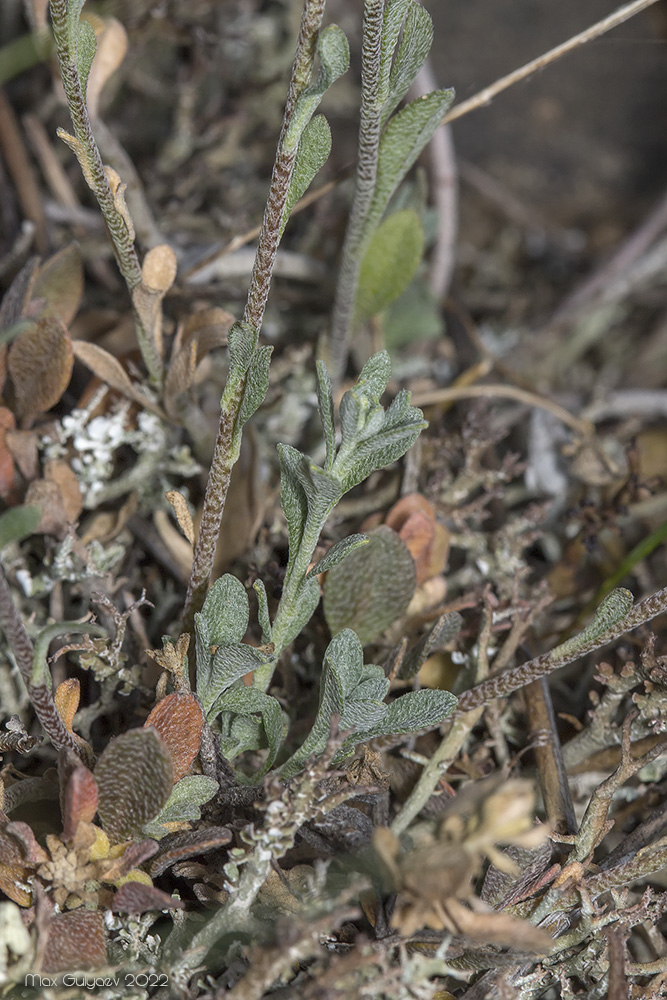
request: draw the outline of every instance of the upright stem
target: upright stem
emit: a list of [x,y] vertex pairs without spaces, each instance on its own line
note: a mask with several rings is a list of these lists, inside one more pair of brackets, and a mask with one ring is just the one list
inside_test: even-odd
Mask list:
[[364,11],[362,57],[362,92],[359,137],[359,152],[354,197],[344,243],[331,325],[328,364],[334,384],[338,384],[343,376],[352,328],[363,251],[366,222],[375,191],[381,127],[381,109],[378,97],[381,65],[381,51],[384,8],[384,0],[365,0]]
[[[74,56],[70,50],[67,26],[68,0],[50,0],[50,9],[53,31],[60,68],[60,72],[77,143],[76,152],[88,183],[92,190],[103,214],[113,245],[118,265],[130,292],[142,283],[141,267],[131,234],[125,220],[116,205],[93,132]],[[152,381],[159,384],[162,376],[162,362],[153,336],[146,331],[135,311],[135,319],[137,323],[137,335],[142,355]]]
[[[296,156],[296,149],[286,150],[283,140],[292,119],[297,99],[310,82],[318,35],[323,17],[326,0],[305,0],[296,53],[269,192],[258,243],[243,320],[259,330],[262,323],[270,288],[272,274],[280,238],[280,228]],[[245,387],[243,379],[229,407],[222,411],[206,489],[202,514],[184,612],[184,631],[191,631],[195,613],[201,609],[208,589],[232,468],[235,461],[231,445]]]

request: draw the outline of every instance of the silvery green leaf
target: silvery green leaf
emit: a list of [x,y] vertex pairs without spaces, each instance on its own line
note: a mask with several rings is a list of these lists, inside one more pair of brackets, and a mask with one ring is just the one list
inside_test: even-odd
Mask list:
[[298,450],[289,445],[279,444],[278,448],[281,471],[281,505],[287,522],[290,552],[296,552],[300,545],[308,514],[308,502],[297,473],[298,466],[306,458]]
[[340,476],[346,491],[364,480],[374,471],[389,465],[404,455],[427,425],[426,421],[415,419],[405,425],[391,427],[357,445],[352,456],[346,464],[345,468],[340,470]]
[[288,221],[293,207],[306,191],[314,178],[329,157],[332,143],[331,132],[326,118],[322,115],[317,115],[306,125],[300,138],[294,167],[283,213],[280,229],[281,236]]
[[387,0],[384,11],[382,28],[380,68],[378,86],[378,93],[379,107],[383,107],[388,98],[390,89],[390,79],[394,55],[402,26],[407,12],[414,0]]
[[412,1],[405,20],[400,43],[392,64],[386,97],[382,105],[381,120],[383,125],[400,102],[404,98],[428,55],[433,41],[433,28],[430,14],[419,4]]
[[304,458],[296,467],[295,471],[306,498],[308,511],[308,520],[313,527],[317,525],[321,526],[343,494],[343,490],[338,478]]
[[351,552],[360,547],[366,545],[369,541],[368,536],[361,534],[354,534],[334,544],[323,557],[311,568],[306,577],[308,579],[322,573],[326,572],[343,561]]
[[[252,715],[239,715],[233,712],[222,712],[221,719],[223,726],[223,734],[220,739],[220,746],[224,757],[228,760],[233,760],[243,752],[257,750],[263,743],[263,730],[261,719]],[[242,776],[237,771],[237,780]]]
[[85,101],[87,84],[90,71],[97,49],[97,41],[94,29],[88,20],[80,20],[77,31],[76,62],[77,68],[83,95]]
[[409,209],[393,213],[383,220],[372,237],[361,264],[355,309],[357,323],[362,324],[386,308],[408,287],[421,261],[424,242],[424,233],[421,221],[414,210]]
[[336,638],[340,631],[354,629],[362,644],[368,644],[404,614],[414,592],[416,579],[414,559],[398,534],[386,525],[382,525],[369,533],[369,544],[352,553],[343,563],[332,568],[327,575],[324,588],[324,614],[330,629]]
[[183,776],[175,785],[167,801],[156,818],[144,826],[143,832],[149,836],[158,837],[164,836],[166,831],[163,824],[197,820],[201,818],[201,806],[210,800],[218,790],[218,784],[213,778],[202,775]]
[[454,99],[454,92],[450,89],[437,91],[413,101],[391,118],[382,135],[378,154],[377,179],[373,200],[365,223],[366,235],[368,240],[379,223],[393,194],[432,136]]
[[326,459],[325,468],[327,472],[331,472],[335,456],[335,433],[333,391],[332,383],[324,361],[318,360],[316,365],[317,375],[317,390],[319,414],[323,427],[326,450]]
[[234,684],[248,673],[256,670],[267,662],[267,656],[256,648],[243,643],[232,645],[220,646],[216,651],[212,659],[210,673],[207,688],[198,691],[202,705],[209,719],[214,718],[220,711],[219,702],[222,695]]
[[319,33],[317,44],[317,52],[320,63],[319,72],[315,80],[298,98],[291,121],[283,140],[283,148],[288,152],[296,148],[306,126],[311,119],[320,102],[323,95],[333,82],[346,72],[349,66],[349,46],[344,32],[336,25],[330,25]]
[[235,577],[230,574],[226,574],[211,585],[200,614],[206,621],[208,641],[211,646],[226,646],[231,644],[240,643],[248,627],[249,617],[249,599],[243,584]]
[[284,649],[288,645],[299,635],[314,613],[320,601],[320,589],[316,578],[311,578],[304,581],[293,604],[287,609],[283,609],[282,619],[280,623],[278,616],[274,622],[274,636],[278,623],[281,625],[281,634],[280,649]]
[[[219,702],[221,710],[244,716],[256,713],[260,714],[269,752],[263,767],[253,777],[253,781],[258,780],[266,774],[273,764],[282,744],[284,732],[283,718],[280,705],[276,699],[254,688],[245,687],[229,691]],[[258,749],[264,744],[258,744],[247,749]]]
[[271,642],[271,633],[272,631],[270,619],[266,591],[263,581],[259,579],[254,582],[253,586],[258,602],[258,619],[262,632],[262,643],[266,645]]
[[200,612],[194,615],[195,648],[196,682],[197,691],[206,690],[210,683],[210,675],[212,655],[209,629],[206,620]]
[[449,612],[442,615],[433,626],[414,647],[409,650],[400,667],[399,676],[403,679],[410,679],[416,675],[430,655],[448,644],[459,632],[462,626],[462,617],[456,612]]
[[229,368],[225,387],[222,395],[221,404],[223,408],[228,407],[236,398],[239,391],[239,387],[249,368],[257,346],[258,334],[252,325],[244,323],[234,323],[230,329],[228,336]]
[[378,402],[385,391],[391,374],[391,360],[387,351],[381,350],[370,357],[361,369],[355,388],[374,403]]
[[239,430],[253,415],[264,400],[269,386],[269,368],[273,348],[269,346],[255,347],[247,370],[246,383],[240,408],[237,424]]
[[454,711],[457,701],[455,696],[446,691],[422,689],[414,692],[409,692],[397,698],[388,706],[385,714],[378,724],[366,728],[345,743],[345,747],[351,748],[362,742],[382,736],[398,735],[417,731],[438,725]]
[[80,22],[80,17],[85,1],[86,0],[68,0],[67,5],[67,32],[69,48],[71,52],[76,52],[78,37],[78,30]]

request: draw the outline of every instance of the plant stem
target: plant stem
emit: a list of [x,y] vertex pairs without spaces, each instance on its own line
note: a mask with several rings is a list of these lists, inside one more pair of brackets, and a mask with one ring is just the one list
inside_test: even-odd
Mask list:
[[459,696],[456,714],[467,712],[493,699],[506,696],[534,681],[617,639],[628,632],[667,611],[667,588],[663,588],[632,607],[627,614],[596,635],[576,636],[552,650],[521,665],[489,678]]
[[381,52],[384,6],[384,0],[365,0],[364,7],[362,58],[362,91],[359,136],[359,152],[354,197],[344,243],[332,318],[327,362],[334,385],[339,384],[344,372],[352,328],[361,264],[365,242],[364,237],[367,219],[375,191],[381,127],[381,110],[378,97],[381,63]]
[[82,756],[81,750],[64,724],[56,707],[51,689],[46,682],[35,684],[33,680],[34,660],[34,648],[21,619],[11,594],[2,568],[0,568],[0,627],[4,632],[8,643],[28,692],[29,697],[43,730],[49,737],[56,750],[67,748]]
[[[297,47],[279,141],[243,319],[257,330],[261,328],[280,236],[280,227],[296,157],[296,149],[286,151],[283,140],[292,119],[297,99],[310,81],[319,31],[323,17],[326,0],[305,0]],[[243,379],[228,407],[222,411],[204,499],[203,509],[183,617],[183,630],[191,632],[195,613],[201,609],[208,589],[228,488],[235,459],[231,446],[245,386]]]
[[[103,214],[113,245],[118,265],[130,292],[142,283],[141,268],[131,233],[124,218],[117,207],[93,132],[77,67],[69,47],[67,21],[68,0],[50,0],[50,11],[61,76],[77,144],[76,152],[88,183],[92,190]],[[154,337],[145,328],[134,310],[138,343],[152,382],[161,383],[163,365]]]

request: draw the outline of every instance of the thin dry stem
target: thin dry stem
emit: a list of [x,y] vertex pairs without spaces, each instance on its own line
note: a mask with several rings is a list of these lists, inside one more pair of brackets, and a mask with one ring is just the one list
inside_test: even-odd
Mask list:
[[443,117],[443,124],[456,120],[472,111],[489,104],[496,96],[513,85],[523,80],[577,48],[594,40],[653,4],[657,0],[634,0],[559,45],[496,81],[467,100],[456,106]]

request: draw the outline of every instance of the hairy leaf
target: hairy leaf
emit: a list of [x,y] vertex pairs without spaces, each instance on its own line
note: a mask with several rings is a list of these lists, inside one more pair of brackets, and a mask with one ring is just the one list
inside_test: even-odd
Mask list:
[[83,95],[85,101],[88,79],[89,75],[96,52],[97,48],[97,41],[94,29],[88,20],[80,20],[77,31],[76,62]]
[[41,520],[42,514],[41,508],[37,505],[23,505],[4,511],[0,516],[0,551],[11,542],[20,541],[35,532]]
[[454,99],[454,91],[450,89],[437,91],[413,101],[395,115],[388,123],[382,136],[378,154],[377,181],[372,204],[366,222],[366,235],[369,240],[385,211],[391,197],[432,136]]
[[328,572],[324,589],[324,612],[329,627],[334,635],[344,629],[354,629],[363,644],[371,642],[405,612],[415,589],[415,566],[409,551],[396,533],[386,526],[382,525],[370,532],[368,545],[352,553],[345,561]]
[[144,825],[144,834],[158,838],[164,835],[166,831],[163,827],[167,824],[201,819],[201,806],[210,800],[218,790],[218,784],[214,778],[203,775],[190,775],[183,778],[174,785],[169,797],[156,817]]
[[433,41],[433,28],[431,18],[425,8],[415,2],[411,2],[403,27],[401,39],[393,61],[386,91],[382,95],[382,105],[381,120],[383,125],[399,103],[405,96],[428,55]]
[[206,624],[208,644],[212,646],[225,646],[236,643],[240,643],[248,627],[249,617],[249,599],[243,584],[235,577],[230,574],[226,574],[211,585],[201,612],[196,619],[203,618]]
[[129,730],[116,738],[105,749],[96,766],[94,774],[99,790],[98,811],[104,828],[111,840],[118,843],[140,833],[144,825],[157,816],[170,795],[173,785],[173,768],[171,756],[167,747],[157,732],[151,728]]
[[336,25],[332,24],[318,33],[317,52],[320,62],[320,70],[315,80],[298,98],[291,121],[283,140],[283,148],[288,152],[297,148],[303,132],[318,106],[323,95],[333,82],[346,72],[349,66],[349,46],[344,32]]
[[314,178],[329,157],[332,143],[331,132],[326,118],[322,115],[317,115],[306,125],[300,138],[296,156],[296,160],[284,209],[280,229],[281,236],[289,218],[293,207],[306,191]]
[[420,219],[413,210],[409,209],[390,214],[379,226],[371,240],[361,265],[356,305],[357,323],[363,323],[383,310],[397,298],[408,286],[417,270],[423,253],[424,235]]
[[327,552],[310,570],[307,575],[307,579],[326,572],[335,566],[340,564],[352,551],[369,543],[368,536],[361,534],[354,534],[334,544]]
[[219,711],[234,713],[243,717],[255,713],[260,713],[266,742],[248,746],[230,747],[231,755],[224,753],[229,759],[245,749],[259,750],[264,744],[268,746],[269,752],[263,767],[253,775],[253,784],[266,774],[273,764],[282,744],[284,727],[282,713],[279,702],[274,698],[256,689],[245,687],[227,692],[216,704]]
[[205,688],[197,689],[208,718],[212,720],[219,712],[218,703],[220,696],[245,675],[262,667],[267,661],[266,655],[259,650],[247,644],[240,643],[219,647],[213,657],[208,683]]
[[170,752],[173,766],[173,779],[176,783],[188,773],[200,749],[202,732],[204,721],[201,709],[194,696],[189,693],[172,693],[163,698],[150,713],[145,723],[145,727],[153,727],[159,734]]
[[319,413],[323,428],[326,447],[326,458],[325,469],[330,473],[335,459],[336,443],[334,416],[333,391],[331,378],[323,361],[318,360],[316,368],[317,372],[317,392]]
[[73,355],[70,337],[64,324],[57,318],[44,318],[20,335],[9,348],[7,365],[13,386],[15,401],[15,412],[23,426],[28,426],[36,417],[59,401],[69,383],[73,366]]

